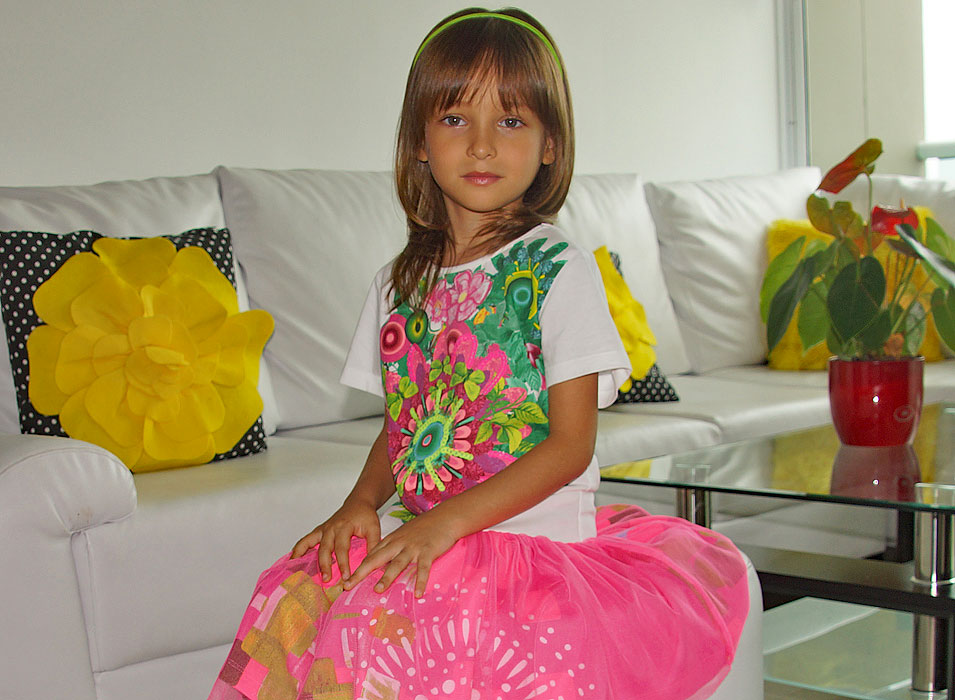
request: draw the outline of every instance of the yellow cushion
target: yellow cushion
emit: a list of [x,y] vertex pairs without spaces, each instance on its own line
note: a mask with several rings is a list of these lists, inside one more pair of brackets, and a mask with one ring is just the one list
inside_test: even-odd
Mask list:
[[[804,353],[797,328],[797,318],[794,316],[779,343],[768,355],[768,363],[771,368],[785,370],[826,369],[828,359],[832,354],[824,341]],[[806,237],[804,247],[814,240],[830,241],[831,237],[814,229],[808,221],[777,220],[770,225],[767,235],[768,260],[772,260],[795,240],[802,236]],[[929,316],[920,352],[929,362],[943,359],[942,345],[933,321]],[[874,255],[885,265],[891,249],[888,245],[880,245]],[[924,228],[925,218],[933,216],[931,211],[923,207],[914,207]],[[913,283],[917,286],[925,282],[926,275],[921,266],[913,277]],[[895,285],[889,280],[887,294],[893,294]]]
[[[632,370],[631,379],[641,380],[646,376],[656,361],[655,349],[656,339],[650,328],[642,305],[633,298],[624,280],[615,267],[606,246],[593,251],[602,278],[612,317],[631,363]],[[625,392],[630,381],[622,387]]]
[[191,246],[178,250],[168,238],[127,239],[98,238],[90,251],[73,255],[34,292],[33,307],[43,324],[34,328],[27,341],[30,372],[29,397],[35,409],[45,415],[57,415],[64,431],[71,437],[98,444],[116,454],[134,472],[205,463],[234,447],[260,416],[263,404],[257,390],[259,360],[274,323],[269,313],[259,310],[239,312],[235,289],[203,248]]

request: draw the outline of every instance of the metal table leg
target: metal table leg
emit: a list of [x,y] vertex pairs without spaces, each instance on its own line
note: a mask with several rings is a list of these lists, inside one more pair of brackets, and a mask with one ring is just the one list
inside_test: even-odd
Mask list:
[[[707,489],[691,487],[676,487],[675,491],[676,497],[676,512],[677,516],[704,527],[711,527],[711,493]],[[671,478],[686,483],[706,483],[710,470],[710,466],[703,464],[683,464],[677,463],[672,466],[670,472]]]
[[[940,587],[950,585],[955,579],[955,515],[948,513],[919,512],[915,514],[914,580],[932,593]],[[953,670],[953,634],[951,620],[916,614],[914,618],[912,674],[912,688],[916,691],[926,693],[941,693],[949,688]]]

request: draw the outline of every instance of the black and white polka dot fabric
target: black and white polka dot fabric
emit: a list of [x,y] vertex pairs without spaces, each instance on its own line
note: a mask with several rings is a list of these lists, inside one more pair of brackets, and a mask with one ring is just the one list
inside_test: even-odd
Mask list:
[[630,387],[626,392],[618,390],[618,397],[615,403],[669,402],[680,400],[678,395],[658,366],[654,364],[642,380],[633,379]]
[[[16,395],[21,433],[66,437],[57,416],[46,416],[35,411],[28,394],[29,364],[26,343],[28,336],[41,322],[33,308],[32,298],[38,287],[48,279],[73,255],[91,250],[94,242],[103,236],[93,231],[79,231],[67,234],[17,231],[0,233],[0,302]],[[179,249],[197,245],[207,251],[217,267],[235,288],[234,266],[230,232],[226,229],[203,228],[191,230],[177,235],[164,236]],[[256,453],[266,448],[262,419],[260,416],[231,451],[215,455],[213,461]]]

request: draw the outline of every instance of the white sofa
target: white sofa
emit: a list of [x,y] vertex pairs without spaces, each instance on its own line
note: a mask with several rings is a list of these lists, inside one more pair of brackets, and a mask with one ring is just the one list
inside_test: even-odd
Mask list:
[[[340,503],[355,479],[380,420],[377,399],[340,387],[338,376],[364,294],[375,270],[401,248],[404,233],[389,174],[220,168],[209,174],[77,187],[0,188],[0,230],[66,232],[88,228],[113,237],[173,234],[197,227],[229,227],[239,267],[239,304],[268,309],[277,324],[262,361],[259,385],[269,449],[256,455],[202,466],[133,475],[104,449],[70,439],[19,435],[10,367],[0,360],[0,578],[0,670],[3,698],[117,699],[204,698],[225,655],[258,573]],[[778,373],[760,366],[766,353],[756,298],[765,261],[763,232],[773,218],[801,218],[805,199],[820,179],[818,170],[801,169],[764,176],[646,186],[636,175],[578,175],[558,223],[585,247],[607,246],[621,255],[623,275],[645,308],[658,342],[658,363],[680,394],[680,402],[616,406],[601,412],[597,451],[602,464],[640,459],[825,423],[830,418],[822,373]],[[754,606],[734,668],[718,690],[716,698],[760,697],[761,689],[759,590],[753,587]],[[947,229],[955,231],[955,193],[939,185],[886,179],[885,186],[917,187],[936,196],[933,206]],[[955,396],[955,375],[950,362],[928,369],[928,397]],[[633,496],[604,489],[604,501]]]

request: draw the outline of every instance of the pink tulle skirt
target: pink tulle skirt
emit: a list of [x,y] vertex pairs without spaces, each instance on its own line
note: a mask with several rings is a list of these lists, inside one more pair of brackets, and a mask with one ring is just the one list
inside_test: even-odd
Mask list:
[[[349,699],[402,700],[483,700],[539,698],[634,700],[640,698],[667,700],[708,697],[728,671],[749,606],[745,563],[726,537],[675,518],[649,515],[635,506],[609,506],[598,509],[598,536],[578,543],[557,543],[546,538],[485,531],[464,538],[433,564],[426,595],[415,600],[412,585],[401,578],[382,594],[372,590],[379,575],[370,576],[352,590],[344,593],[336,572],[329,584],[322,583],[315,548],[294,561],[285,556],[261,575],[231,651],[210,695],[211,700]],[[364,555],[364,540],[352,541],[352,571]]]

